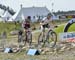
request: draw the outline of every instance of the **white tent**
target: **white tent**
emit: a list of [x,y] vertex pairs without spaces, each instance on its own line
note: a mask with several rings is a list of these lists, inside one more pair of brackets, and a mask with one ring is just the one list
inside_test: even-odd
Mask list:
[[3,20],[8,21],[9,19],[12,15],[7,11],[5,11],[5,13],[1,16]]
[[0,9],[0,15],[1,17],[4,12],[4,10]]
[[0,18],[0,22],[3,21],[2,18]]
[[24,17],[31,16],[32,22],[36,21],[37,17],[38,19],[40,15],[40,19],[41,18],[45,17],[48,13],[50,13],[48,9],[45,7],[28,7],[26,8],[22,7],[21,9],[14,14],[14,16],[13,16],[8,20],[18,21],[22,21],[24,19],[26,18]]

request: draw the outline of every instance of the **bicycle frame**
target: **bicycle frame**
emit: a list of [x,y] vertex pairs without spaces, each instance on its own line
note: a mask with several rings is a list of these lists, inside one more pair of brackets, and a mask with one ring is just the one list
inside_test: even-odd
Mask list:
[[[30,46],[32,41],[32,34],[30,30],[27,30],[25,31],[25,35],[26,37],[25,37],[25,43],[28,42]],[[29,38],[29,35],[30,35],[30,38]],[[31,35],[30,35],[31,34]]]
[[[47,44],[46,43],[46,42],[50,44],[52,42],[49,42],[50,39],[53,43],[54,42],[52,47],[54,47],[56,43],[57,39],[57,36],[55,32],[54,32],[50,27],[46,33],[45,27],[40,34],[38,40],[38,44],[45,43],[43,45]],[[51,39],[53,38],[49,36],[53,36],[54,37],[55,35],[55,38]],[[42,42],[42,40],[43,40],[43,41]]]

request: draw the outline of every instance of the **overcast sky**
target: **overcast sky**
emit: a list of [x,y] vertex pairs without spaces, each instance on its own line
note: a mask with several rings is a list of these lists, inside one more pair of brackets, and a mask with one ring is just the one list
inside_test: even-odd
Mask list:
[[51,12],[52,8],[52,3],[54,3],[53,8],[54,11],[58,11],[58,10],[62,11],[75,10],[75,0],[0,0],[0,4],[2,4],[8,6],[12,8],[16,11],[20,8],[20,4],[22,4],[24,8],[25,7],[38,6],[39,7],[46,6]]

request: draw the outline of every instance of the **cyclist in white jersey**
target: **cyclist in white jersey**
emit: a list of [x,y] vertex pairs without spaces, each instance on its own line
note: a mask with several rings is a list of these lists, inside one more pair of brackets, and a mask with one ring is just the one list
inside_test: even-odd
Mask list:
[[47,15],[47,17],[46,17],[40,22],[41,26],[41,30],[44,31],[45,31],[45,28],[50,28],[50,22],[52,22],[51,15]]

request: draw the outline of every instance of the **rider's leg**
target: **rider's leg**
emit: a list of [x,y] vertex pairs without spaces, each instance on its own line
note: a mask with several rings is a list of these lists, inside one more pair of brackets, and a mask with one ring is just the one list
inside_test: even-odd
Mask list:
[[25,46],[27,42],[27,38],[26,35],[27,29],[24,29],[24,40],[25,44],[24,44]]
[[45,27],[41,26],[41,31],[43,36],[45,32]]

